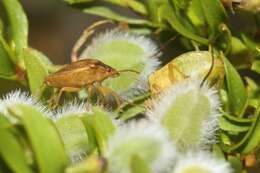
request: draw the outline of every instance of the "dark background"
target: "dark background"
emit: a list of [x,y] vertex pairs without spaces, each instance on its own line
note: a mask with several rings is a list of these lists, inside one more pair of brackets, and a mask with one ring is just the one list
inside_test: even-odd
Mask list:
[[76,9],[69,7],[64,1],[60,0],[21,0],[21,2],[27,15],[29,22],[29,42],[30,46],[39,50],[46,54],[55,64],[63,64],[69,62],[71,49],[73,45],[84,29],[90,24],[99,19],[98,17],[93,16],[85,14]]
[[[20,0],[28,19],[29,25],[29,45],[34,48],[44,53],[48,57],[49,57],[54,64],[64,64],[70,62],[70,54],[72,47],[84,29],[92,23],[100,19],[99,17],[94,16],[85,14],[76,9],[74,9],[69,6],[62,0]],[[26,90],[23,85],[15,81],[0,79],[0,97],[13,90],[16,89]]]

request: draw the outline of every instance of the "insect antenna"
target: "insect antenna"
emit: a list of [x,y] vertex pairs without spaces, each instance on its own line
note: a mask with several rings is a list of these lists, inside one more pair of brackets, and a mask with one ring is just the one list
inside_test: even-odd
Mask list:
[[89,37],[95,33],[95,28],[101,25],[103,25],[109,23],[115,23],[111,20],[102,20],[97,22],[96,22],[85,29],[79,38],[74,45],[72,49],[71,56],[71,61],[74,62],[78,60],[78,56],[77,54],[79,50],[82,46],[87,40]]
[[120,70],[117,72],[121,73],[124,72],[122,73],[126,72],[130,72],[138,74],[139,74],[141,73],[135,70],[132,70],[128,69],[130,70],[126,69],[124,70]]
[[213,70],[214,66],[215,56],[214,55],[214,51],[211,45],[210,44],[209,50],[210,48],[211,56],[211,66],[208,72],[203,79],[200,85],[200,87],[202,87],[209,76]]

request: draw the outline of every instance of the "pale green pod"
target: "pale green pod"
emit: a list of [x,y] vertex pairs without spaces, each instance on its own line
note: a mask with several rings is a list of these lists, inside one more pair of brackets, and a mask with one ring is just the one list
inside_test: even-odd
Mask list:
[[175,149],[174,145],[170,141],[166,131],[162,128],[155,124],[144,122],[134,122],[127,125],[122,126],[109,140],[107,152],[106,150],[105,155],[108,161],[108,173],[131,173],[131,163],[133,158],[136,157],[140,158],[142,161],[150,167],[152,171],[159,173],[169,169],[173,163],[176,156],[175,153]]
[[[225,72],[223,63],[221,59],[214,54],[214,64],[211,63],[213,58],[211,53],[207,51],[191,51],[193,52],[188,52],[181,55],[175,58],[170,62],[158,70],[152,73],[149,77],[149,81],[150,89],[153,94],[156,94],[164,91],[172,86],[177,84],[177,83],[189,78],[197,78],[202,80],[210,73],[207,78],[207,82],[211,85],[213,85],[217,87],[221,85],[224,79]],[[214,69],[211,70],[212,64]]]
[[200,151],[196,151],[198,152],[190,152],[184,155],[180,156],[178,160],[172,173],[231,173],[233,172],[230,167],[229,163],[224,160],[219,160],[215,158],[209,153],[204,152]]
[[210,88],[206,84],[200,87],[201,81],[197,79],[190,79],[180,83],[176,85],[160,96],[160,98],[152,100],[152,108],[148,109],[147,114],[150,119],[159,123],[168,130],[172,140],[174,140],[179,150],[185,151],[190,148],[207,148],[209,143],[210,144],[214,143],[216,139],[215,136],[215,132],[218,128],[218,116],[219,100],[216,89]]
[[132,72],[128,72],[120,73],[119,77],[108,79],[103,82],[103,85],[125,96],[132,96],[148,89],[147,81],[148,75],[152,72],[158,67],[159,63],[157,58],[159,54],[158,49],[155,43],[150,39],[140,35],[131,34],[131,33],[117,29],[115,29],[101,34],[93,39],[92,43],[86,48],[83,52],[80,57],[83,58],[92,58],[97,59],[119,71],[122,70],[135,70],[141,74],[137,74]]

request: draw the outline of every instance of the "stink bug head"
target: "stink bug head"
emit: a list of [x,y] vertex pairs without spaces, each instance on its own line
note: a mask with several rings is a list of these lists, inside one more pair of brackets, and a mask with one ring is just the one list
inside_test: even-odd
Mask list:
[[113,77],[111,78],[115,77],[118,77],[120,75],[119,71],[118,71],[115,69],[107,65],[103,64],[102,68],[103,67],[105,71],[105,73],[107,76],[108,77]]

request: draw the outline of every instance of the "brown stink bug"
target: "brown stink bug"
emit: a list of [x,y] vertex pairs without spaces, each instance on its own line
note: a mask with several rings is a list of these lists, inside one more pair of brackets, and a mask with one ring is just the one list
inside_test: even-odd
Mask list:
[[85,30],[82,35],[76,43],[72,51],[72,63],[65,66],[56,72],[47,76],[45,79],[45,85],[53,87],[60,89],[57,97],[54,101],[54,106],[55,108],[58,104],[61,96],[64,91],[69,92],[76,92],[80,90],[85,87],[86,87],[89,92],[93,91],[93,86],[95,86],[94,88],[99,88],[96,90],[100,91],[104,98],[108,98],[105,96],[112,96],[116,98],[116,103],[119,104],[122,100],[115,92],[107,88],[101,86],[101,84],[105,79],[115,77],[120,75],[120,72],[127,72],[127,71],[131,72],[140,73],[133,70],[122,70],[118,71],[115,69],[105,64],[98,60],[94,59],[86,58],[88,59],[77,60],[77,52],[86,40],[88,36],[94,32],[93,28],[101,24],[107,23],[107,21],[103,21],[96,23]]

